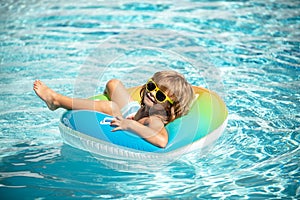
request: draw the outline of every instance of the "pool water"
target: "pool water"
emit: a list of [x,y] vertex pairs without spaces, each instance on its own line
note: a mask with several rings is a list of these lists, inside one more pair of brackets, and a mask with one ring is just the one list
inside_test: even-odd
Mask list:
[[[300,2],[296,0],[210,1],[206,0],[182,1],[87,1],[79,0],[74,3],[62,0],[8,0],[0,2],[0,57],[1,61],[0,120],[0,146],[1,150],[0,187],[0,199],[71,199],[75,198],[98,199],[146,199],[151,198],[228,199],[300,199],[300,89]],[[88,97],[102,92],[106,81],[111,78],[121,78],[128,87],[141,84],[155,71],[164,69],[174,69],[184,74],[190,83],[208,88],[218,93],[225,101],[229,111],[229,119],[227,128],[217,142],[206,152],[194,152],[176,160],[163,168],[142,170],[143,163],[137,163],[130,169],[116,163],[108,164],[104,158],[97,158],[91,154],[71,147],[63,143],[58,128],[58,121],[64,110],[49,111],[42,101],[37,98],[32,89],[32,84],[35,79],[40,79],[57,91],[66,95],[80,97]]]

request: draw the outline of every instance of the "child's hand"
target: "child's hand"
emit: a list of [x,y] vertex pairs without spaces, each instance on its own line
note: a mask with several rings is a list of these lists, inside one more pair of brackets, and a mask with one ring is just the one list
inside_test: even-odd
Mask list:
[[113,129],[112,132],[114,132],[120,130],[128,130],[128,124],[133,120],[127,119],[125,119],[121,117],[116,117],[111,121],[110,125],[112,126],[116,126],[117,127]]

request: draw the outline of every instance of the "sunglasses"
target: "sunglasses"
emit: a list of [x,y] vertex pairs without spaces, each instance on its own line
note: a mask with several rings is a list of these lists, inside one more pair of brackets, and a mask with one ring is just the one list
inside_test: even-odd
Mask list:
[[174,103],[165,93],[160,90],[162,89],[159,89],[155,82],[151,79],[150,78],[146,84],[146,90],[149,92],[155,91],[156,92],[154,98],[155,96],[155,98],[158,102],[163,103],[166,101],[168,101],[172,104]]

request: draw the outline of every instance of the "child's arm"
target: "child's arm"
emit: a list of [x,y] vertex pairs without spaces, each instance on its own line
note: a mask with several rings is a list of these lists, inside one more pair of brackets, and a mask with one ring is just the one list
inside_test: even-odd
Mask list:
[[152,144],[162,148],[166,147],[166,146],[168,142],[168,134],[166,130],[162,121],[158,117],[152,116],[150,117],[144,118],[140,120],[138,122],[134,120],[125,119],[117,117],[116,119],[111,122],[112,127],[113,126],[118,126],[112,131],[122,130],[126,130],[131,131],[137,134]]

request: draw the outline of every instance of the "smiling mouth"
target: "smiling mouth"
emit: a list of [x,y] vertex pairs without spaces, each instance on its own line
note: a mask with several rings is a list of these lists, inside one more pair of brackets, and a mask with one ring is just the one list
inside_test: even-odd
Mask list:
[[156,102],[155,98],[148,92],[147,91],[146,95],[149,100],[155,104]]

